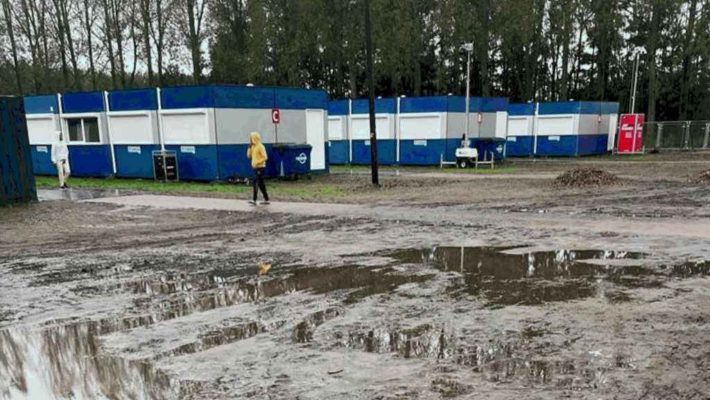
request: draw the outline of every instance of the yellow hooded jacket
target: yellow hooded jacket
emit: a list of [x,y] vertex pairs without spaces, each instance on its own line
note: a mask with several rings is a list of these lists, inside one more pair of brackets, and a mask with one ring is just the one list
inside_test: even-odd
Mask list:
[[268,157],[264,146],[261,142],[260,136],[258,132],[251,132],[250,135],[250,144],[249,148],[247,152],[247,156],[251,161],[252,168],[257,169],[261,168],[265,168]]

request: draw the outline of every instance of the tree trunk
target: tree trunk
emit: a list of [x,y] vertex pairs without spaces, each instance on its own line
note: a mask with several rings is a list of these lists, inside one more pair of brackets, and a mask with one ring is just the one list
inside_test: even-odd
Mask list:
[[69,8],[66,0],[61,0],[63,5],[62,9],[65,32],[67,43],[67,47],[69,51],[73,72],[73,87],[81,91],[82,87],[80,72],[78,65],[74,43],[71,32],[71,24],[69,21]]
[[13,13],[12,5],[9,0],[2,0],[2,8],[5,19],[8,34],[11,46],[11,50],[16,81],[17,93],[21,95],[24,93],[21,75],[19,68],[17,45],[14,34]]
[[151,0],[141,0],[141,9],[142,29],[142,33],[144,44],[146,56],[147,71],[148,77],[148,82],[149,86],[153,86],[153,76],[152,53],[151,45],[150,40],[150,31],[151,19],[150,10]]
[[104,29],[110,67],[112,86],[113,89],[117,88],[116,69],[115,61],[114,57],[113,46],[111,14],[109,11],[109,0],[103,0],[104,16]]
[[689,91],[690,79],[692,68],[692,58],[694,54],[694,34],[697,11],[697,0],[690,0],[689,9],[689,15],[688,24],[686,30],[685,41],[683,50],[682,73],[680,100],[680,120],[686,120],[688,116],[689,100]]
[[650,28],[647,51],[649,59],[648,76],[648,83],[649,91],[647,117],[647,121],[655,121],[657,93],[656,58],[656,52],[657,52],[660,24],[662,19],[661,12],[662,5],[661,4],[662,0],[655,0],[652,12],[652,20]]
[[90,70],[92,82],[92,90],[97,90],[97,80],[94,57],[93,50],[93,35],[92,31],[93,25],[92,17],[90,17],[90,11],[89,0],[84,0],[84,8],[85,26],[87,37],[87,42],[89,57]]
[[562,74],[560,82],[560,100],[567,101],[569,96],[569,74],[570,44],[572,32],[572,26],[570,14],[572,9],[570,0],[568,0],[563,3],[563,22],[562,55]]
[[59,43],[59,50],[61,61],[63,84],[63,89],[66,89],[70,87],[69,82],[69,74],[67,61],[66,57],[65,32],[64,26],[65,22],[63,19],[62,4],[63,0],[53,0],[53,3],[55,11],[55,30]]

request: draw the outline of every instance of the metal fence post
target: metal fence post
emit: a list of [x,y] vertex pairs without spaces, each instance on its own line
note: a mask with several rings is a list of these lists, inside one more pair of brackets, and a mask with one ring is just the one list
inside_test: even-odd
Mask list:
[[705,132],[703,144],[703,149],[709,148],[708,147],[710,139],[710,123],[706,123],[705,130]]
[[661,123],[657,123],[657,132],[656,136],[655,149],[660,149],[661,145],[662,136],[663,126]]
[[689,149],[690,147],[690,124],[689,120],[684,122],[684,126],[683,145],[684,149]]

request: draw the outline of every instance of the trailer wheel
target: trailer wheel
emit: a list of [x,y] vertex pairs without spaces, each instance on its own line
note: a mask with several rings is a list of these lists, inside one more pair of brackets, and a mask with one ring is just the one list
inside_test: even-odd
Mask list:
[[471,164],[469,159],[463,158],[461,158],[457,160],[457,164],[459,168],[465,169],[470,167]]

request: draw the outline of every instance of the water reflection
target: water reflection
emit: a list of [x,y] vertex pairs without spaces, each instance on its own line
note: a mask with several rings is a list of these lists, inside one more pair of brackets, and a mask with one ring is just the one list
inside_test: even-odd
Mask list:
[[606,250],[580,250],[528,251],[519,247],[438,247],[430,249],[409,249],[392,252],[387,254],[403,263],[424,263],[443,271],[455,271],[461,273],[461,278],[448,289],[453,296],[466,294],[480,297],[488,306],[523,305],[537,305],[547,302],[566,301],[603,294],[611,302],[619,302],[631,299],[628,295],[618,289],[644,287],[648,288],[661,287],[670,277],[686,277],[696,275],[707,275],[710,268],[708,262],[687,263],[663,269],[631,264],[614,264],[615,260],[643,260],[644,253]]

